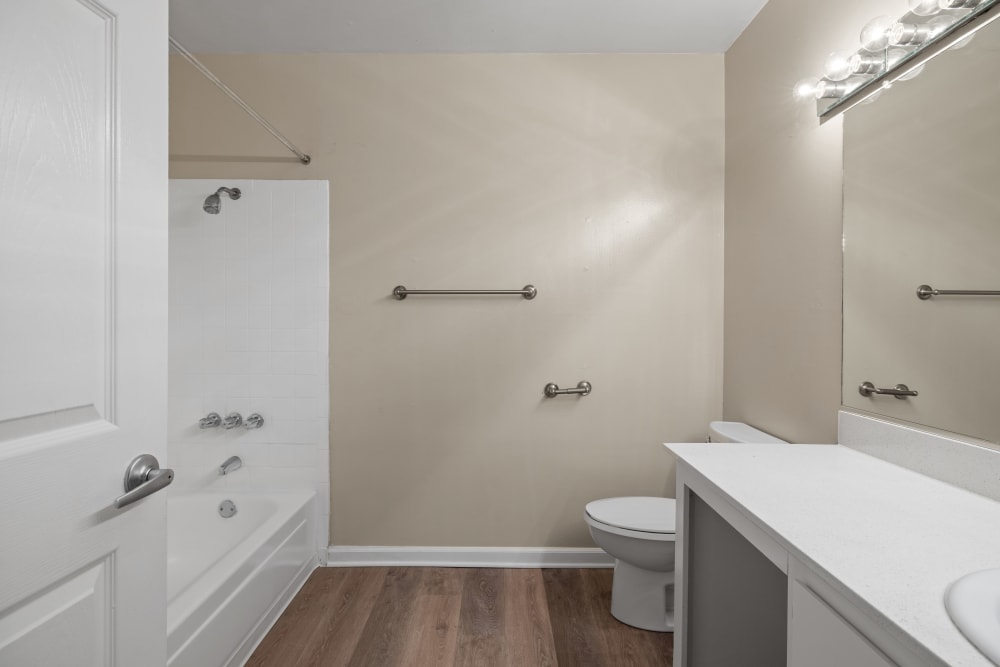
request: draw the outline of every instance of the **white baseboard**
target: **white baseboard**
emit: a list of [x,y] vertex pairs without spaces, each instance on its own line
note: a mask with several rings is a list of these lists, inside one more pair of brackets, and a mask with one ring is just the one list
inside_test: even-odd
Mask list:
[[614,559],[599,548],[529,548],[479,547],[393,547],[329,546],[325,565],[332,567],[402,566],[510,568],[608,568],[614,566]]

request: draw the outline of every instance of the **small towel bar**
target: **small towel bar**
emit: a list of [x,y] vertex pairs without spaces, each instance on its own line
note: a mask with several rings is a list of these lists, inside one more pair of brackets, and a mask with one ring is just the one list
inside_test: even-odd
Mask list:
[[879,388],[869,381],[865,381],[859,385],[859,392],[862,396],[869,397],[874,394],[881,395],[888,395],[893,396],[898,399],[903,400],[907,397],[912,396],[918,396],[918,392],[914,390],[910,390],[908,386],[904,384],[898,384],[893,388]]
[[593,386],[587,381],[580,381],[576,388],[566,389],[561,389],[554,383],[547,384],[544,388],[545,397],[552,398],[558,395],[566,395],[577,394],[582,396],[586,396],[590,394]]

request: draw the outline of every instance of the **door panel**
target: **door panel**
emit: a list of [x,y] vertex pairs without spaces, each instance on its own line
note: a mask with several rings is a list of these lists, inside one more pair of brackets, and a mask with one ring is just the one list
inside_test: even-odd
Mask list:
[[[0,665],[69,665],[73,664],[110,665],[113,642],[112,625],[112,593],[110,584],[114,577],[112,556],[59,582],[40,595],[7,614],[0,622]],[[51,637],[61,637],[63,641],[53,642]]]
[[[113,267],[109,261],[114,255],[114,98],[118,92],[114,74],[116,21],[105,9],[90,3],[62,0],[29,3],[3,10],[17,14],[1,28],[5,51],[18,54],[0,74],[3,91],[4,169],[0,176],[0,188],[6,193],[3,226],[4,260],[0,270],[2,284],[32,286],[12,293],[4,305],[5,316],[0,323],[3,339],[16,344],[0,356],[0,422],[10,422],[48,413],[76,409],[78,419],[106,418],[111,377],[110,314],[114,312]],[[40,49],[33,44],[37,35],[23,25],[47,25],[46,31],[60,36],[52,48]],[[37,422],[35,428],[21,426],[23,431],[45,432],[48,425]],[[38,375],[52,379],[46,384],[30,381]]]
[[166,359],[166,133],[167,40],[166,1],[115,0],[5,0],[0,7],[0,489],[0,665],[156,665],[165,663],[165,497],[160,492],[122,510],[114,509],[128,463],[141,452],[165,459]]

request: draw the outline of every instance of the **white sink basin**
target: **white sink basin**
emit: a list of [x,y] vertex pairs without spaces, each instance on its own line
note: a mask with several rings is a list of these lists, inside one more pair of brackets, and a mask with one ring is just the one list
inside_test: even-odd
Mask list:
[[952,620],[965,637],[995,664],[1000,665],[1000,569],[992,569],[969,574],[952,583],[945,594],[945,606]]

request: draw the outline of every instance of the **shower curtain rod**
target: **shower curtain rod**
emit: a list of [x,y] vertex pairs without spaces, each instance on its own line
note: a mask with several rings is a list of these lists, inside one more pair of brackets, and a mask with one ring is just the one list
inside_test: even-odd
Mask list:
[[241,108],[287,148],[298,157],[302,163],[308,165],[311,161],[311,157],[300,150],[238,95],[216,76],[192,54],[173,37],[169,35],[169,43],[172,48]]

